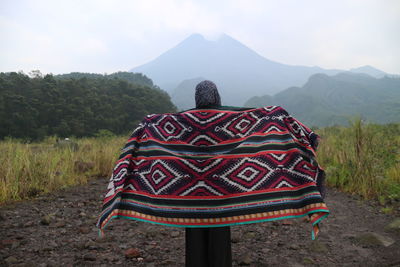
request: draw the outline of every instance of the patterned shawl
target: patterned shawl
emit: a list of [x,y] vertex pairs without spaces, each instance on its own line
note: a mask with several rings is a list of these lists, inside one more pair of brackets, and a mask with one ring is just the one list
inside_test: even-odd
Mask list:
[[315,153],[318,136],[308,128],[292,117],[283,108],[276,106],[254,109],[221,108],[217,109],[196,109],[174,114],[158,114],[148,115],[133,132],[122,152],[113,171],[104,201],[103,208],[97,226],[102,230],[112,218],[120,217],[170,226],[187,227],[216,227],[301,217],[309,214],[313,227],[312,236],[313,240],[318,233],[318,223],[330,213],[322,198],[319,186],[323,178],[323,171],[316,162]]

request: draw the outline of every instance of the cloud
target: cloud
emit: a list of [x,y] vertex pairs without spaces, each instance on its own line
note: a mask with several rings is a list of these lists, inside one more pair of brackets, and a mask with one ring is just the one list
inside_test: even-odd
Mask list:
[[187,0],[125,0],[95,0],[77,1],[23,0],[19,1],[3,0],[0,5],[0,32],[4,40],[0,44],[0,71],[6,71],[23,69],[27,72],[33,68],[56,73],[74,71],[107,72],[126,70],[149,61],[176,44],[192,33],[198,32],[213,40],[224,32],[234,37],[267,58],[287,64],[308,65],[316,65],[332,68],[347,68],[368,64],[381,68],[386,71],[400,73],[400,56],[397,48],[400,44],[400,35],[397,34],[400,23],[399,13],[400,5],[398,1],[360,0],[347,1],[341,0],[331,2],[314,0],[304,1],[286,0],[282,1],[242,0],[203,1]]

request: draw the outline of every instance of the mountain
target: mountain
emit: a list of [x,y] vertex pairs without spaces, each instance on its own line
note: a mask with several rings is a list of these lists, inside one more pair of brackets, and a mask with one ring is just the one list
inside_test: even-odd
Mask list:
[[[150,62],[132,69],[129,71],[142,73],[152,78],[155,84],[170,93],[175,104],[180,109],[185,109],[189,106],[184,104],[193,102],[194,83],[185,81],[192,81],[200,77],[214,81],[218,86],[224,105],[232,105],[241,106],[248,97],[257,95],[274,94],[292,86],[302,86],[312,74],[320,73],[334,75],[344,70],[329,70],[318,67],[298,66],[287,65],[272,61],[263,57],[245,45],[225,34],[215,41],[206,40],[201,34],[193,34],[174,47]],[[355,73],[364,73],[379,78],[383,77],[386,73],[370,66],[365,66],[349,70]]]
[[329,76],[325,74],[318,74],[312,75],[304,86],[300,87],[291,87],[272,96],[266,95],[259,97],[252,97],[246,102],[245,106],[252,107],[257,107],[273,105],[279,105],[283,107],[300,120],[309,125],[320,126],[328,126],[337,124],[346,125],[353,116],[360,116],[365,120],[372,122],[381,123],[400,122],[400,78],[389,77],[385,77],[378,79],[366,74],[361,74],[350,72],[343,72],[333,76]]
[[[305,83],[310,75],[317,73],[336,74],[339,70],[326,70],[318,67],[292,66],[283,64],[269,60],[261,56],[240,42],[225,34],[215,41],[206,40],[201,34],[193,34],[173,48],[169,50],[150,62],[130,70],[130,71],[142,73],[149,77],[159,86],[166,91],[171,92],[183,81],[201,77],[214,81],[220,90],[223,103],[227,105],[242,105],[250,96],[276,93],[290,86],[299,86]],[[181,90],[193,90],[193,88],[184,88],[180,87]]]

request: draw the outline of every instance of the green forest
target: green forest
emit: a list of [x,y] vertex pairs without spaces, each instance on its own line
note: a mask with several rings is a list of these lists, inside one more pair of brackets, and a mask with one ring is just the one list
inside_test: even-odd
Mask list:
[[0,140],[9,137],[31,140],[39,140],[47,136],[67,137],[72,136],[80,137],[89,136],[96,136],[100,133],[126,134],[134,128],[145,115],[155,113],[175,112],[176,108],[172,103],[168,94],[153,84],[152,80],[139,73],[121,72],[110,74],[73,73],[60,75],[43,75],[38,71],[33,71],[29,75],[19,72],[0,73]]

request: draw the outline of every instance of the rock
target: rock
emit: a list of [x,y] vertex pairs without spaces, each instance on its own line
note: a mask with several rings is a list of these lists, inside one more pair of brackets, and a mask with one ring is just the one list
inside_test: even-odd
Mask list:
[[179,236],[180,234],[180,232],[178,231],[172,231],[170,235],[172,235],[170,236],[175,238]]
[[[145,232],[145,234],[146,238],[151,239],[155,238],[158,234],[157,232],[153,231],[149,231]],[[134,233],[135,235],[137,234],[135,233]]]
[[150,251],[155,247],[151,245],[150,245],[146,245],[144,248],[145,251]]
[[292,250],[296,250],[300,249],[300,246],[295,244],[291,244],[291,246],[290,244],[288,248]]
[[328,249],[326,245],[317,240],[316,240],[312,242],[309,248],[311,252],[315,252],[322,253],[328,252]]
[[55,222],[54,227],[59,228],[61,228],[65,226],[67,224],[65,222],[61,221],[60,221],[56,223]]
[[83,258],[84,260],[89,261],[95,261],[96,259],[96,255],[92,253],[88,253],[84,255]]
[[98,237],[97,237],[95,241],[99,243],[105,243],[114,241],[116,239],[113,236],[109,235],[104,235],[106,236]]
[[240,257],[238,262],[240,266],[241,265],[250,265],[252,262],[252,258],[250,254],[251,253],[247,253],[245,254],[241,257]]
[[141,256],[141,255],[140,251],[136,248],[130,248],[124,251],[124,253],[125,257],[128,258],[137,258]]
[[52,221],[52,216],[48,215],[46,215],[42,217],[40,223],[43,225],[49,225]]
[[65,218],[65,212],[61,210],[59,211],[55,214],[57,218],[57,221],[63,221]]
[[34,206],[34,207],[31,208],[38,213],[42,213],[41,212],[39,208]]
[[121,249],[127,249],[128,247],[128,245],[123,243],[124,244],[120,244],[118,247]]
[[399,234],[400,234],[400,218],[397,218],[385,227],[385,231],[390,232],[395,232]]
[[97,245],[95,244],[97,243],[92,240],[90,240],[88,241],[84,244],[84,248],[92,250],[98,249]]
[[13,256],[10,256],[6,258],[5,261],[9,264],[13,264],[18,263],[18,259]]
[[13,250],[19,247],[21,243],[17,241],[13,243],[12,242],[11,249],[13,249]]
[[314,260],[308,257],[304,257],[306,258],[303,258],[303,263],[305,264],[309,264],[310,265],[315,263]]
[[79,149],[79,145],[76,143],[72,141],[68,138],[63,139],[65,140],[57,140],[55,144],[54,143],[54,148],[61,149],[70,149],[72,151],[77,151]]
[[45,246],[41,248],[41,251],[45,252],[52,251],[57,247],[55,247],[50,244],[48,244],[46,245]]
[[[146,262],[149,263],[153,263],[155,260],[155,258],[150,255],[146,258]],[[151,266],[153,264],[147,264],[147,266]]]
[[33,221],[29,221],[25,223],[24,222],[23,227],[30,227],[34,225],[34,222]]
[[364,247],[369,247],[382,246],[387,247],[391,245],[396,241],[388,237],[386,237],[376,233],[365,233],[355,237],[355,242],[359,245],[363,246]]
[[[81,240],[82,241],[75,241],[72,246],[78,250],[83,250],[85,247],[85,241]],[[69,243],[71,243],[70,241]]]
[[57,248],[58,246],[58,245],[54,240],[50,240],[49,242],[48,240],[48,246],[52,248]]
[[79,227],[78,229],[79,233],[83,234],[87,234],[91,232],[90,228],[88,227]]
[[262,248],[261,250],[263,254],[267,254],[266,255],[270,253],[271,249],[267,248]]
[[304,267],[304,265],[296,262],[291,262],[290,265],[292,267]]
[[244,238],[247,239],[251,240],[255,239],[255,238],[257,234],[255,232],[249,231],[250,232],[246,232],[244,235]]
[[239,233],[235,232],[233,232],[231,237],[231,241],[232,243],[236,243],[240,242],[240,237]]

